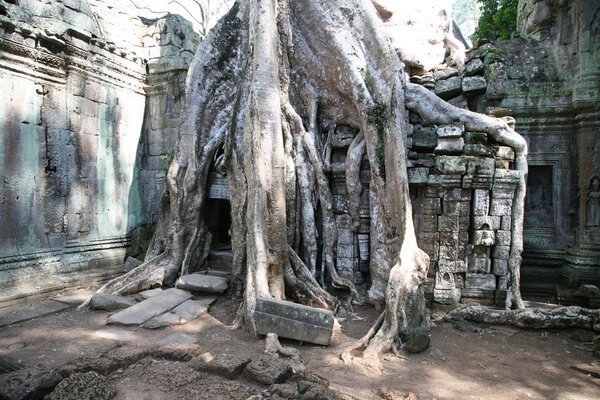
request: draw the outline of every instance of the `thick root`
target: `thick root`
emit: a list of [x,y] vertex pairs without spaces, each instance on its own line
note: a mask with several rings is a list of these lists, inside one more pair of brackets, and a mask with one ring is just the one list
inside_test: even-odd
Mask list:
[[456,319],[461,318],[473,321],[494,324],[499,324],[510,325],[526,329],[580,328],[593,330],[600,333],[600,310],[591,310],[576,306],[563,307],[549,310],[536,308],[530,308],[519,310],[492,310],[478,304],[474,304],[458,308],[450,312],[445,318],[452,319]]

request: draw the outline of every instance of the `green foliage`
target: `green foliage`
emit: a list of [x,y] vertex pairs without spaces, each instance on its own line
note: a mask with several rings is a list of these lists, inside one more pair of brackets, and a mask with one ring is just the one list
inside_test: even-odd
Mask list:
[[477,27],[470,39],[505,40],[510,39],[512,34],[516,29],[517,12],[518,0],[478,0],[481,5],[481,9],[482,13]]
[[171,161],[173,157],[173,154],[171,153],[164,153],[166,154],[160,155],[160,158],[165,168],[168,168]]
[[479,0],[454,0],[452,7],[452,18],[459,26],[462,32],[466,36],[471,36],[477,27],[478,21],[481,15]]
[[366,121],[371,124],[377,127],[378,131],[382,133],[385,128],[387,121],[386,111],[387,105],[384,103],[376,100],[373,105],[367,107],[365,110]]

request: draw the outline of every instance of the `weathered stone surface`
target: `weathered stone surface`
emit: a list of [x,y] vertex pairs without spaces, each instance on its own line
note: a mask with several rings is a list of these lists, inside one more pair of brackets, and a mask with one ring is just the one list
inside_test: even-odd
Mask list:
[[128,272],[133,269],[142,264],[142,261],[138,260],[137,258],[129,257],[128,257],[123,267],[123,271],[126,272]]
[[441,126],[436,129],[436,133],[438,137],[443,138],[457,138],[462,137],[462,136],[464,132],[464,125],[444,125],[446,126]]
[[198,292],[215,293],[224,293],[228,288],[228,282],[226,278],[216,276],[200,274],[197,273],[188,275],[182,276],[177,280],[176,287],[179,288]]
[[5,308],[0,310],[0,327],[10,325],[16,323],[21,322],[59,312],[67,309],[73,306],[72,304],[68,304],[52,301],[46,301],[48,302],[37,303],[26,305],[21,305]]
[[444,99],[449,99],[458,95],[461,93],[462,86],[460,77],[456,76],[457,77],[452,77],[445,80],[439,80],[435,82],[435,93],[440,97]]
[[136,303],[132,298],[121,296],[101,293],[93,294],[89,304],[91,309],[107,311],[113,311],[122,309],[130,307]]
[[87,400],[110,399],[115,396],[116,390],[110,380],[94,371],[83,373],[76,373],[62,380],[55,388],[52,393],[44,398],[48,400]]
[[473,76],[469,77],[465,77],[462,81],[462,89],[465,96],[469,97],[484,93],[485,93],[487,86],[487,82],[485,78],[481,76]]
[[408,168],[408,175],[410,185],[421,186],[426,185],[428,182],[429,168]]
[[172,309],[186,300],[192,297],[191,293],[185,291],[180,289],[173,288],[164,291],[160,294],[143,301],[117,313],[110,316],[107,320],[107,324],[114,324],[130,326],[133,325],[139,325],[152,318]]
[[425,351],[429,347],[430,343],[430,337],[428,332],[425,329],[417,328],[409,333],[403,348],[407,351],[413,353],[419,353]]
[[495,275],[491,274],[475,274],[467,273],[465,281],[465,289],[477,289],[492,290],[496,288],[496,279]]
[[146,329],[159,329],[168,327],[174,325],[178,325],[187,322],[187,321],[178,315],[172,312],[167,312],[152,318],[144,322],[141,326]]
[[496,275],[506,275],[508,272],[508,260],[498,259],[497,259],[493,261],[493,273]]
[[258,333],[264,335],[270,333],[274,333],[280,337],[306,342],[324,345],[328,345],[331,338],[334,320],[333,312],[306,306],[286,301],[278,301],[264,298],[260,298],[257,302],[255,313],[255,326]]
[[246,367],[243,373],[245,377],[252,380],[265,385],[270,385],[283,382],[291,376],[293,372],[292,368],[290,364],[279,358],[273,356],[265,355],[257,360],[250,362]]
[[163,293],[163,289],[159,288],[155,288],[157,289],[151,289],[142,291],[138,293],[142,298],[147,299],[148,299],[155,296],[160,294]]
[[488,146],[481,144],[465,144],[464,149],[465,154],[467,155],[471,155],[479,157],[492,157],[493,155],[493,150]]
[[437,143],[437,139],[436,128],[432,127],[427,127],[419,125],[414,126],[412,141],[412,149],[416,151],[432,151],[436,147]]
[[[461,174],[465,173],[467,164],[467,159],[463,157],[441,156],[436,159],[436,169],[441,172],[439,173],[452,175],[457,174]],[[454,140],[453,138],[449,140]]]
[[128,331],[123,329],[105,329],[99,330],[94,332],[93,334],[98,337],[108,339],[119,341],[126,342],[137,340],[137,337]]
[[478,75],[484,72],[484,63],[479,58],[475,58],[470,61],[466,63],[464,73],[467,77],[468,76]]
[[159,346],[174,344],[193,344],[199,340],[187,334],[183,333],[176,333],[171,335],[170,335],[156,343]]
[[434,151],[437,154],[462,154],[464,145],[464,140],[461,136],[460,138],[438,138],[437,145]]
[[20,400],[42,398],[52,390],[63,378],[58,373],[52,370],[46,370],[35,368],[28,368],[0,375],[0,398],[8,400]]
[[214,302],[216,301],[216,296],[208,296],[202,299],[196,300],[188,300],[173,309],[173,312],[186,321],[190,321],[196,319],[198,316],[202,315],[208,311],[208,307]]
[[494,154],[496,158],[504,159],[506,160],[513,161],[515,156],[514,150],[510,147],[506,146],[494,146]]
[[217,356],[213,356],[209,353],[205,353],[200,357],[194,360],[190,365],[196,371],[209,373],[225,377],[229,379],[235,379],[240,376],[248,364],[252,361],[251,359],[231,354],[222,354]]

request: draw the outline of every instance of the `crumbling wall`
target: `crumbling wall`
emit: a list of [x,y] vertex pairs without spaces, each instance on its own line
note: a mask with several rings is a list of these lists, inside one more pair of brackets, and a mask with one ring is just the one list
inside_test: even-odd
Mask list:
[[[146,198],[158,198],[159,185],[147,187],[140,184],[140,179],[150,181],[144,174],[145,140],[141,135],[144,119],[162,119],[169,115],[163,111],[147,110],[146,104],[149,54],[157,62],[170,45],[164,42],[163,30],[157,42],[155,26],[119,12],[109,2],[91,1],[44,2],[35,0],[20,0],[0,3],[0,217],[0,304],[6,305],[26,297],[104,280],[120,273],[132,229],[152,218]],[[187,59],[182,58],[174,69],[162,68],[174,79],[184,79]],[[191,53],[197,42],[189,25],[182,24],[180,30],[189,30],[190,42],[185,44]],[[151,35],[142,43],[144,34]]]

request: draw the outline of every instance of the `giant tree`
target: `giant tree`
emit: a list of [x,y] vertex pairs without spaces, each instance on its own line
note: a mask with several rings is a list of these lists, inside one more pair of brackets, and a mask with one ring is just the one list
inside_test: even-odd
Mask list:
[[[504,121],[453,108],[423,88],[406,82],[402,64],[381,28],[381,21],[370,0],[240,0],[209,34],[199,48],[187,75],[187,108],[168,176],[157,229],[143,265],[106,284],[100,291],[121,294],[135,292],[157,285],[171,285],[179,275],[193,271],[205,263],[210,247],[210,234],[206,225],[207,175],[212,167],[227,174],[232,214],[233,287],[244,297],[237,322],[252,329],[254,308],[258,297],[284,298],[319,307],[335,309],[342,303],[326,289],[344,289],[355,303],[363,300],[351,281],[339,275],[335,262],[337,234],[329,176],[330,152],[328,133],[341,123],[359,131],[349,148],[345,166],[350,212],[357,228],[362,187],[358,178],[361,159],[367,157],[370,171],[369,204],[371,223],[371,286],[367,299],[384,306],[384,311],[369,334],[360,343],[371,357],[396,347],[410,331],[427,326],[423,289],[428,267],[428,256],[418,248],[413,224],[407,174],[406,139],[407,108],[419,113],[424,120],[434,123],[462,122],[471,130],[490,132],[498,141],[524,149],[524,142]],[[327,279],[316,280],[316,271],[323,267]]]

